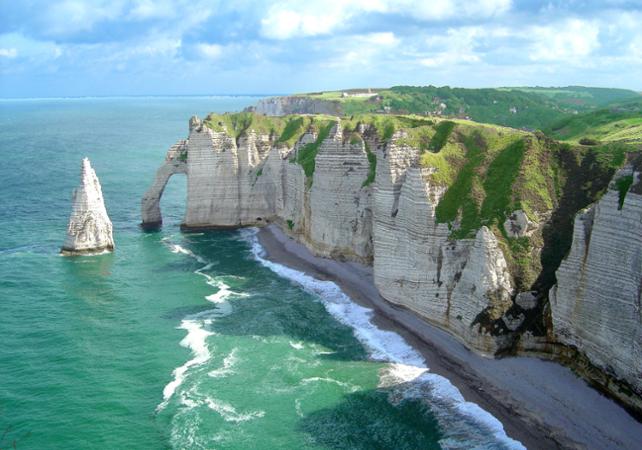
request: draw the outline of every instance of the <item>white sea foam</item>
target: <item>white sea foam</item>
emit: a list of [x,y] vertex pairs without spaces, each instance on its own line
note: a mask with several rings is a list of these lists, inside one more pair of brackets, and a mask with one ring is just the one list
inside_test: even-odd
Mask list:
[[162,241],[166,243],[172,253],[179,253],[187,255],[195,259],[199,262],[203,264],[207,264],[207,262],[201,257],[195,254],[190,250],[186,249],[178,244],[173,243],[167,238],[163,238]]
[[297,342],[289,341],[289,344],[293,349],[300,350],[304,348],[304,346],[303,342]]
[[304,417],[304,416],[301,405],[301,400],[299,399],[295,399],[295,410],[296,414],[300,417]]
[[[491,414],[474,403],[465,401],[459,390],[446,378],[429,372],[425,359],[398,334],[393,332],[379,329],[371,321],[374,311],[354,303],[334,282],[318,280],[304,273],[270,261],[264,257],[264,251],[258,241],[256,229],[243,229],[240,234],[251,244],[252,254],[259,263],[281,276],[297,283],[305,290],[319,297],[328,312],[340,322],[352,328],[355,336],[367,349],[372,359],[392,364],[382,376],[381,384],[389,386],[393,384],[420,387],[416,389],[406,389],[404,393],[405,398],[411,398],[416,395],[431,396],[430,400],[436,399],[444,410],[436,417],[443,419],[442,428],[448,437],[441,442],[443,446],[453,448],[463,445],[470,447],[470,442],[462,443],[451,437],[461,430],[455,430],[459,426],[453,426],[453,415],[458,415],[473,422],[475,426],[484,429],[494,437],[495,442],[483,442],[472,444],[477,448],[496,446],[512,449],[526,449],[521,443],[507,436],[500,421]],[[448,414],[449,418],[441,417]]]
[[[165,408],[176,391],[184,381],[190,368],[203,365],[211,359],[211,354],[207,344],[207,338],[215,333],[207,329],[216,318],[230,314],[232,310],[231,304],[226,299],[232,295],[244,296],[245,294],[235,292],[219,278],[215,278],[204,272],[211,268],[214,264],[195,254],[191,251],[165,238],[163,241],[173,253],[183,254],[193,258],[204,266],[196,270],[195,273],[204,277],[207,284],[218,289],[215,293],[204,297],[210,302],[217,306],[213,309],[186,316],[178,328],[188,331],[185,337],[179,344],[191,350],[194,357],[173,371],[173,379],[163,388],[163,401],[156,407],[158,412]],[[182,397],[182,403],[187,406],[189,401]]]
[[240,413],[230,404],[211,397],[206,397],[204,402],[209,408],[222,416],[225,421],[232,422],[243,422],[264,416],[265,412],[260,410],[258,411],[253,411],[245,413]]
[[198,319],[184,319],[178,328],[187,330],[187,334],[183,340],[181,340],[180,345],[190,349],[194,357],[173,371],[173,380],[166,385],[163,390],[163,400],[157,407],[157,411],[164,409],[172,396],[185,379],[186,373],[190,367],[200,365],[208,361],[211,356],[210,352],[206,344],[206,338],[213,334],[203,328],[203,322]]
[[221,368],[215,369],[209,372],[208,375],[214,378],[221,378],[233,373],[234,373],[233,367],[238,361],[237,355],[238,349],[234,348],[223,360],[223,365]]
[[356,392],[361,388],[355,385],[331,378],[327,377],[309,377],[301,380],[301,384],[305,385],[307,384],[316,383],[320,382],[325,383],[335,384],[342,387],[346,389],[350,392]]

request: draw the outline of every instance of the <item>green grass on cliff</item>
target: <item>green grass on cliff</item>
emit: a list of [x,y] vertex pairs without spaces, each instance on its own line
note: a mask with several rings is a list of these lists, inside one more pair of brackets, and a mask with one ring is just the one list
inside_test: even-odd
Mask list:
[[485,157],[484,153],[485,145],[479,132],[463,137],[463,144],[466,150],[465,160],[453,182],[449,187],[436,208],[436,218],[439,223],[453,223],[461,214],[461,227],[453,233],[453,237],[466,237],[480,227],[479,206],[479,179],[475,172],[483,162]]
[[362,187],[367,187],[375,181],[376,174],[377,158],[375,153],[371,151],[367,143],[364,142],[366,152],[369,164],[369,168],[367,177],[365,181],[363,182]]
[[429,146],[430,150],[436,152],[440,151],[443,147],[455,126],[455,123],[451,121],[441,121],[435,128],[435,133],[431,139]]
[[514,209],[521,205],[521,192],[513,191],[513,186],[520,173],[521,164],[523,160],[525,151],[525,141],[521,139],[501,150],[488,166],[483,183],[485,197],[481,207],[480,214],[481,223],[489,226],[496,225],[501,226],[507,217]]
[[630,176],[625,176],[620,178],[615,182],[619,195],[619,205],[618,209],[622,209],[626,195],[628,192],[634,180],[632,175],[628,175]]
[[226,132],[232,137],[236,139],[248,132],[252,130],[259,134],[266,134],[272,136],[281,136],[289,118],[268,116],[256,114],[249,112],[238,112],[240,113],[209,114],[204,121],[206,126],[216,132]]
[[288,147],[292,147],[305,131],[309,121],[303,116],[287,116],[286,119],[286,124],[277,142],[284,144]]
[[318,132],[316,140],[303,146],[297,151],[296,162],[301,165],[307,178],[310,179],[313,175],[315,168],[315,158],[322,143],[329,135],[336,122],[333,120],[327,120],[318,124]]

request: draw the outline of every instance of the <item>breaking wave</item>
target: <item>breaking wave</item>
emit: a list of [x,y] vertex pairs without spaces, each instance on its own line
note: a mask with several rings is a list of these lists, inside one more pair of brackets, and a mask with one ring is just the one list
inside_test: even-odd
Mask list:
[[258,229],[245,229],[240,231],[242,237],[250,244],[253,257],[262,265],[280,276],[296,282],[305,290],[319,298],[327,311],[338,321],[352,328],[354,335],[364,346],[373,360],[390,363],[387,369],[383,371],[380,377],[380,387],[389,389],[404,399],[415,399],[429,401],[445,436],[440,442],[443,448],[451,449],[468,448],[493,448],[526,449],[521,443],[507,436],[500,421],[476,404],[465,400],[458,389],[445,377],[431,373],[424,358],[397,333],[380,329],[372,323],[373,310],[354,303],[334,282],[318,280],[300,271],[272,262],[265,258],[265,252],[257,238]]

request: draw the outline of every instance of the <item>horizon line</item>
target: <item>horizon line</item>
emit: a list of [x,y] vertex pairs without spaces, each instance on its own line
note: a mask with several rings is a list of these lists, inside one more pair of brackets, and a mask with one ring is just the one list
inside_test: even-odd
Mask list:
[[223,97],[265,97],[290,95],[292,94],[272,93],[263,93],[247,94],[235,93],[233,94],[126,94],[104,95],[95,95],[59,96],[53,96],[33,97],[29,96],[21,97],[6,97],[0,96],[0,101],[17,100],[57,100],[66,99],[70,100],[79,99],[102,99],[125,98],[173,98],[190,97],[194,98]]

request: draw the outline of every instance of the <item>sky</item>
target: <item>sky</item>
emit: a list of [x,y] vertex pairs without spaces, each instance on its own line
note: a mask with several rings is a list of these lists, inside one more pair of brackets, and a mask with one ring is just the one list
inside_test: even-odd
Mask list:
[[583,85],[626,88],[642,91],[642,0],[563,1],[507,0],[309,0],[298,1],[210,0],[0,0],[0,97],[38,97],[132,95],[265,94],[279,94],[361,87],[384,87],[396,85],[444,85],[466,87]]

